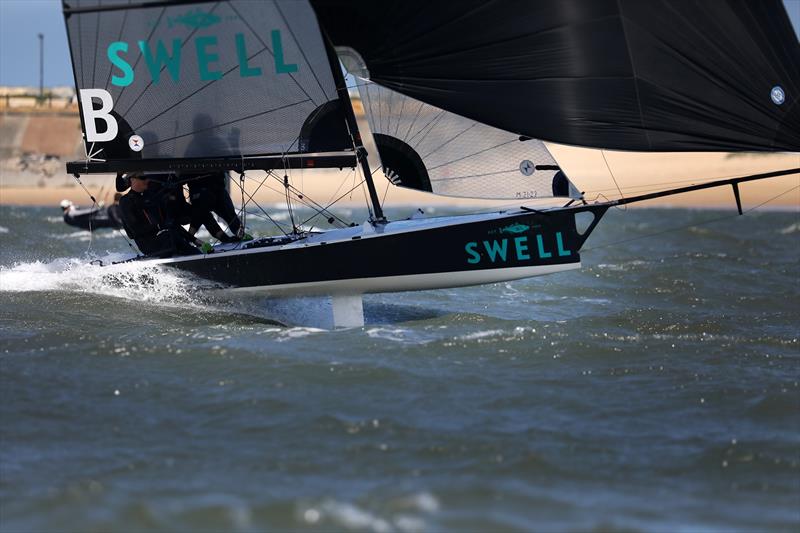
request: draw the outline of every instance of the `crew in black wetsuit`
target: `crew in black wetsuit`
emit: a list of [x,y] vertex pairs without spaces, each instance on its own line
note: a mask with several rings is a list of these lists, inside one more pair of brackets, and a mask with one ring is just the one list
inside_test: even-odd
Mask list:
[[180,224],[188,222],[189,213],[180,187],[173,187],[153,181],[147,176],[134,174],[130,176],[130,191],[120,199],[120,205],[124,227],[129,237],[133,239],[143,254],[158,257],[169,257],[175,255],[190,255],[210,252],[211,246],[193,237]]
[[[193,235],[199,230],[200,226],[205,225],[210,234],[222,242],[237,242],[241,240],[248,240],[253,238],[246,234],[226,188],[227,173],[219,171],[205,174],[182,174],[180,178],[188,184],[191,207],[191,217],[189,233]],[[233,234],[233,237],[227,235],[219,226],[214,218],[214,212],[224,220]]]
[[123,226],[122,217],[122,211],[119,205],[119,201],[122,199],[122,194],[116,193],[114,197],[114,201],[112,205],[108,206],[106,210],[108,215],[109,220],[118,228]]

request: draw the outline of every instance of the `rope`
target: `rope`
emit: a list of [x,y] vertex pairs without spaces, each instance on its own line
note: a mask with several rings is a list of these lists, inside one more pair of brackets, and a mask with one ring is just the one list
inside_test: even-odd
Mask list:
[[[613,180],[618,192],[619,192],[621,198],[624,198],[624,195],[614,175],[606,158],[605,151],[601,149],[601,154],[603,158],[606,165],[607,169]],[[626,206],[620,209],[627,210]]]
[[743,211],[742,215],[735,213],[731,215],[727,215],[707,220],[702,222],[680,226],[672,227],[661,231],[640,236],[602,244],[581,250],[583,252],[588,252],[611,246],[630,242],[685,229],[692,228],[713,223],[738,217],[750,213],[767,204],[795,190],[800,189],[800,186],[795,186],[755,206]]
[[73,174],[74,178],[80,186],[86,193],[92,201],[92,205],[91,207],[92,211],[89,218],[89,227],[90,237],[89,244],[85,253],[88,255],[92,248],[93,243],[93,239],[92,224],[94,216],[96,212],[95,208],[98,207],[97,200],[89,191],[84,185],[81,181],[79,175]]

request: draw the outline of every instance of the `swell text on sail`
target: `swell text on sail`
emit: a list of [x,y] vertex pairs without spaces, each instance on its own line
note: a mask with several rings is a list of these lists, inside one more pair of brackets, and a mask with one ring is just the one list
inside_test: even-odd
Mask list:
[[[211,81],[222,78],[223,74],[219,64],[220,46],[235,46],[239,74],[242,78],[263,75],[262,67],[251,65],[250,60],[255,54],[249,54],[244,33],[235,33],[233,43],[228,42],[220,43],[218,37],[213,35],[200,36],[193,39],[193,46],[185,46],[180,38],[171,39],[170,47],[161,40],[157,40],[153,47],[146,41],[139,40],[136,45],[146,65],[152,84],[158,84],[161,78],[161,71],[166,70],[174,83],[180,82],[184,49],[189,48],[196,56],[199,79]],[[119,70],[112,75],[111,83],[116,86],[124,87],[132,84],[135,79],[135,72],[130,62],[131,47],[127,41],[114,41],[108,45],[106,53],[108,60]],[[271,30],[271,47],[274,60],[275,73],[279,74],[297,72],[298,66],[294,63],[285,63],[282,36],[280,30]]]
[[[220,42],[217,36],[210,35],[200,36],[193,39],[193,46],[187,46],[178,38],[172,40],[171,51],[162,40],[157,40],[153,47],[145,41],[138,41],[138,48],[146,66],[152,84],[158,84],[161,79],[161,73],[166,70],[173,83],[179,83],[181,77],[183,52],[185,48],[193,49],[197,59],[196,63],[200,79],[212,82],[223,77],[220,62],[220,52],[235,49],[239,75],[243,78],[263,75],[263,68],[252,63],[253,58],[265,49],[249,54],[244,33],[236,33],[232,42]],[[116,119],[112,114],[114,103],[111,93],[103,89],[94,89],[79,90],[85,127],[86,140],[90,142],[108,142],[117,137],[118,125]],[[118,72],[112,72],[111,83],[119,87],[127,87],[135,82],[135,73],[130,60],[130,44],[124,41],[114,41],[107,46],[106,56]],[[285,59],[281,31],[276,29],[271,31],[271,50],[276,74],[288,74],[298,71],[297,63],[287,63]],[[94,107],[93,98],[101,103],[99,108]],[[104,127],[98,128],[97,121],[101,121]],[[226,45],[230,48],[226,50],[219,47]]]

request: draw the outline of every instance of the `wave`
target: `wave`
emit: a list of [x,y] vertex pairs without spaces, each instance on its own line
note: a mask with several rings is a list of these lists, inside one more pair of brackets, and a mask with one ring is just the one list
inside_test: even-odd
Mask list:
[[387,516],[383,516],[348,502],[327,499],[314,506],[307,506],[298,513],[301,521],[308,525],[315,526],[325,525],[352,530],[371,531],[380,533],[393,531],[408,532],[425,531],[431,527],[425,517],[436,514],[440,508],[439,500],[427,491],[395,500],[391,502],[395,512]]
[[781,234],[786,235],[795,233],[800,232],[800,223],[795,223],[781,229],[779,232]]

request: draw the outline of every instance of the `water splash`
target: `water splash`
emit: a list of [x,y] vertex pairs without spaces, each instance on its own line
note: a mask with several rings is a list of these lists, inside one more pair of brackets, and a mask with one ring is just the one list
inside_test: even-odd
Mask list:
[[[198,291],[212,287],[215,285],[175,270],[155,265],[145,265],[134,262],[100,266],[88,263],[86,259],[70,258],[61,258],[50,262],[40,262],[18,263],[11,267],[0,267],[0,292],[28,292],[59,291],[97,294],[153,303],[164,304],[184,304],[198,301]],[[101,259],[105,263],[126,259],[124,254],[110,254]]]

